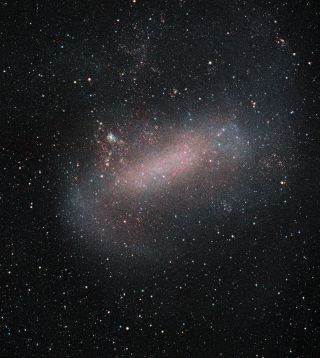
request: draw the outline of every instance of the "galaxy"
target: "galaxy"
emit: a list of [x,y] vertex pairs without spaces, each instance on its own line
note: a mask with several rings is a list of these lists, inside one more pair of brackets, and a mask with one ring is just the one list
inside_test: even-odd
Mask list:
[[[96,137],[96,147],[90,168],[82,172],[80,161],[76,162],[79,172],[75,178],[74,190],[71,199],[67,195],[68,214],[77,217],[81,211],[82,220],[77,225],[89,235],[97,237],[103,242],[122,246],[124,241],[127,248],[139,248],[140,254],[145,246],[149,255],[151,247],[157,240],[161,241],[160,228],[170,225],[170,218],[178,213],[187,211],[191,212],[200,207],[208,207],[214,200],[216,193],[227,192],[237,181],[234,177],[250,150],[249,144],[244,142],[244,135],[240,137],[238,125],[229,122],[220,127],[212,121],[198,127],[190,126],[186,128],[163,128],[145,123],[137,128],[131,128],[129,133],[119,128],[119,133],[114,133],[100,125]],[[157,237],[149,237],[150,232],[157,232]],[[91,229],[84,229],[87,224]]]
[[1,140],[0,357],[126,358],[189,357],[318,357],[320,352],[319,165],[319,5],[315,2],[304,1],[206,0],[127,0],[46,2],[13,0],[0,2],[1,14]]

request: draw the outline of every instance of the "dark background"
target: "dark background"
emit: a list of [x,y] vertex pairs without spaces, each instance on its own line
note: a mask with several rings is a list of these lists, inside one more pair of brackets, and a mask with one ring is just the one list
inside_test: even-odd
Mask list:
[[[181,1],[122,1],[56,1],[52,2],[20,1],[1,2],[1,206],[0,357],[316,357],[320,351],[319,309],[319,68],[319,14],[316,2],[296,1]],[[111,127],[156,117],[159,124],[177,123],[190,116],[200,123],[202,114],[216,113],[218,117],[234,118],[255,144],[252,165],[247,163],[243,181],[229,199],[231,208],[222,213],[209,207],[193,213],[199,224],[184,222],[168,224],[168,230],[174,241],[185,240],[168,258],[159,250],[157,259],[127,258],[123,252],[107,252],[81,239],[64,207],[68,197],[68,180],[73,174],[75,160],[80,157],[84,161],[93,154],[95,128],[100,121]],[[276,153],[283,163],[281,169],[273,167],[271,153]]]

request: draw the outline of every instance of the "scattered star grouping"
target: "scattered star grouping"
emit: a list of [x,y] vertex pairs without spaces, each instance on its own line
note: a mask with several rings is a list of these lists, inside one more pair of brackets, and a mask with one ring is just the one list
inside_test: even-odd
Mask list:
[[72,1],[65,2],[1,1],[2,96],[1,205],[0,357],[317,357],[320,351],[319,286],[319,48],[319,10],[316,2],[296,1],[238,1],[180,0],[149,2],[141,0],[99,1]]

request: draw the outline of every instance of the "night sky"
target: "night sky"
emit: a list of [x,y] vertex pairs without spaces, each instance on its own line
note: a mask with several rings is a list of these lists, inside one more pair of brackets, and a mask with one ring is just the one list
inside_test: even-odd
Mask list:
[[1,1],[1,110],[0,273],[0,357],[294,357],[320,357],[320,313],[319,124],[319,14],[316,1],[186,0],[145,1],[141,0],[93,1]]

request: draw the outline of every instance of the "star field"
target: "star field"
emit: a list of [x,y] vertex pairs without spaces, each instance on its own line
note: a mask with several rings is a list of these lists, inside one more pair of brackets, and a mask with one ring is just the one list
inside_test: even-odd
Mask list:
[[316,2],[294,1],[277,2],[184,0],[147,2],[142,0],[99,1],[61,2],[2,1],[0,5],[3,19],[0,29],[2,54],[1,69],[1,204],[0,357],[316,357],[320,351],[319,286],[319,39],[319,10]]

